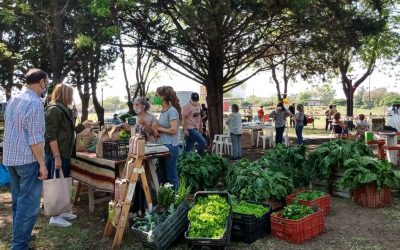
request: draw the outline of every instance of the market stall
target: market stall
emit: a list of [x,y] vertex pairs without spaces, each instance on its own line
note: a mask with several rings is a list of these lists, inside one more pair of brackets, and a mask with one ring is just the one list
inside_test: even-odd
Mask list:
[[[89,211],[93,213],[95,204],[111,200],[111,195],[100,199],[96,200],[94,196],[94,191],[101,191],[113,194],[115,186],[115,181],[123,172],[124,167],[126,163],[126,159],[122,160],[111,160],[97,157],[96,153],[82,152],[77,152],[77,156],[71,159],[71,177],[79,182],[75,197],[74,203],[76,203],[79,196],[82,185],[87,185],[89,198]],[[150,175],[155,186],[154,188],[158,191],[158,178],[155,169],[154,163],[149,160],[153,159],[168,156],[169,153],[167,148],[161,145],[155,144],[149,144],[145,146],[146,158],[146,168]]]

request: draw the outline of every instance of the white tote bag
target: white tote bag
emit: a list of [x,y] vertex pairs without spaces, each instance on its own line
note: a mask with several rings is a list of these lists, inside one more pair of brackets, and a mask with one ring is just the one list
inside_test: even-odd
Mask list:
[[60,178],[56,178],[55,170],[54,173],[54,178],[43,181],[43,189],[44,211],[46,216],[54,216],[58,215],[62,213],[66,213],[70,212],[71,206],[71,197],[70,197],[72,186],[72,177],[64,178],[63,172],[60,168]]

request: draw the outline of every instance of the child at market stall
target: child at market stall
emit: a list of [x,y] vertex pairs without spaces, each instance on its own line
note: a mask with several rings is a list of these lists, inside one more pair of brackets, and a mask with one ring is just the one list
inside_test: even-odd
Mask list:
[[242,154],[241,143],[241,137],[243,133],[242,124],[242,118],[240,113],[239,112],[239,107],[237,104],[233,104],[232,107],[232,112],[228,117],[226,121],[226,123],[229,127],[232,144],[232,160],[236,160],[241,159]]
[[359,120],[356,124],[356,134],[357,138],[359,138],[364,139],[365,135],[365,132],[369,130],[369,125],[367,121],[365,121],[365,116],[364,114],[360,114],[359,116]]
[[331,129],[335,135],[340,137],[341,138],[343,134],[349,135],[348,134],[348,130],[346,126],[342,120],[341,121],[341,116],[340,112],[336,112],[333,116],[332,124],[332,128]]

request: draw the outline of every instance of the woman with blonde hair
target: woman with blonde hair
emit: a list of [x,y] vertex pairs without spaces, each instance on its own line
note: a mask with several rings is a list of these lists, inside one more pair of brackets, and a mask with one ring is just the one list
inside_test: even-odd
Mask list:
[[179,183],[177,172],[177,162],[179,151],[178,147],[180,139],[179,125],[181,118],[180,111],[181,113],[181,107],[175,91],[171,86],[163,86],[158,88],[157,87],[154,103],[162,106],[162,111],[159,118],[157,130],[159,134],[158,142],[169,148],[170,154],[168,157],[159,160],[158,175],[161,183],[171,183],[177,191]]
[[[62,84],[57,84],[54,88],[50,101],[45,110],[45,125],[46,129],[45,134],[45,155],[46,165],[49,175],[49,179],[54,178],[54,173],[56,173],[56,177],[59,177],[59,171],[63,171],[64,177],[70,177],[70,162],[72,154],[74,150],[75,134],[75,128],[73,120],[72,112],[69,108],[73,101],[73,89],[70,85]],[[65,227],[72,225],[68,220],[77,218],[75,214],[65,213],[50,218],[50,225]]]

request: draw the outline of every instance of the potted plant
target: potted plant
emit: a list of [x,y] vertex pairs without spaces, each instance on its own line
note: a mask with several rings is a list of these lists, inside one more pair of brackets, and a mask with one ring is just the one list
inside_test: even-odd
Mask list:
[[349,188],[353,193],[353,202],[362,206],[374,208],[377,207],[383,207],[391,204],[391,193],[390,188],[400,188],[400,175],[392,170],[391,164],[384,160],[380,160],[369,156],[365,156],[345,161],[344,165],[346,169],[343,176],[339,182],[339,188]]
[[281,239],[285,240],[291,243],[300,244],[320,234],[324,231],[324,216],[322,210],[316,208],[312,208],[299,203],[294,203],[287,206],[280,212],[272,214],[271,219],[272,236]]

